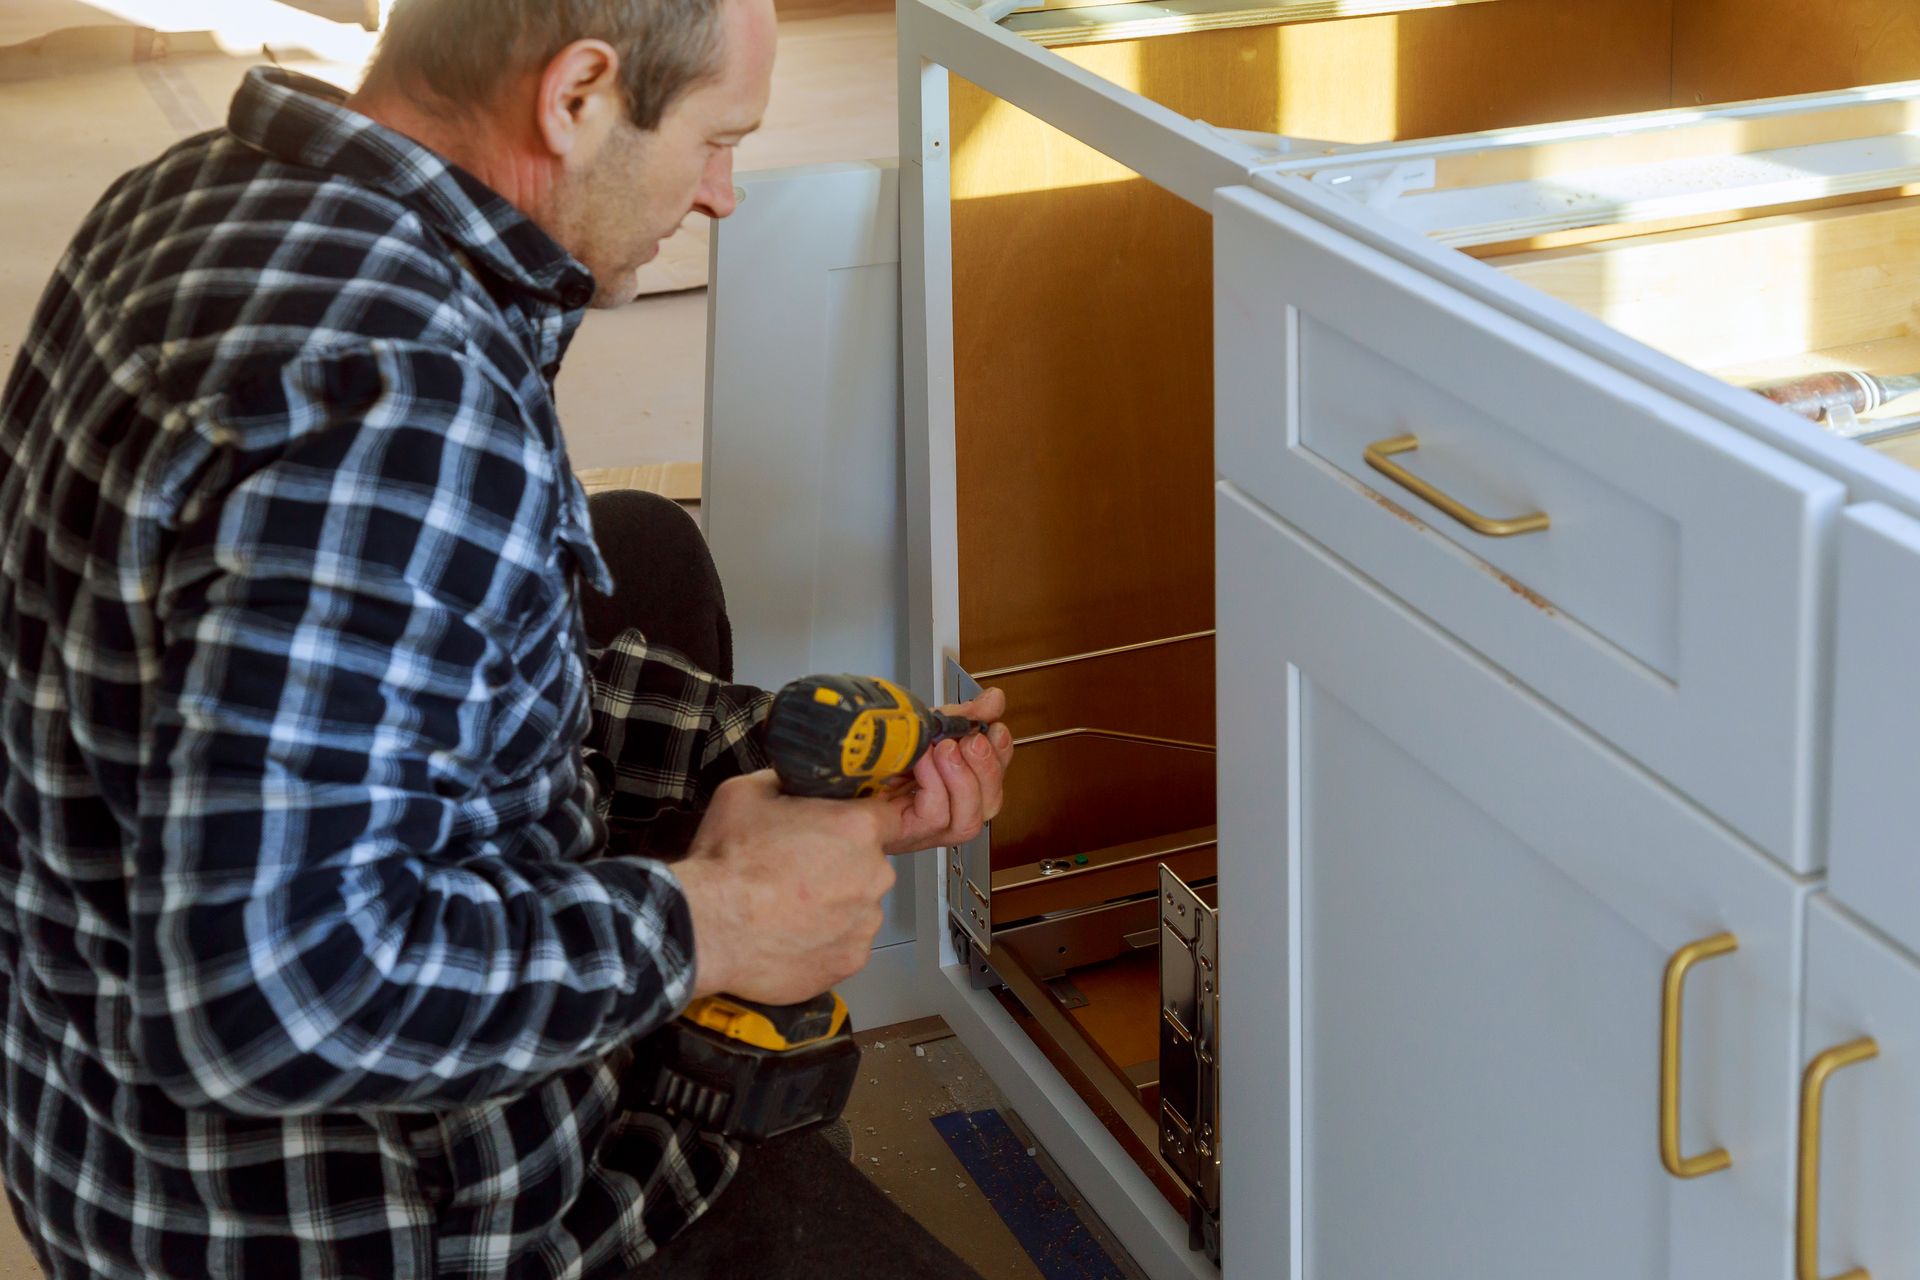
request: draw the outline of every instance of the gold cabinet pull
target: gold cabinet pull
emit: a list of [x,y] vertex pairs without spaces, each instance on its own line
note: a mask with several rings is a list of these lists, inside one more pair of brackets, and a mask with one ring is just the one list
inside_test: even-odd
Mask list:
[[1417,435],[1407,434],[1377,442],[1366,447],[1363,456],[1368,465],[1474,532],[1487,537],[1504,538],[1547,530],[1551,521],[1544,511],[1507,519],[1494,519],[1476,512],[1391,460],[1394,456],[1415,451],[1420,446]]
[[1725,1149],[1718,1149],[1690,1157],[1680,1156],[1680,1114],[1681,1046],[1684,985],[1689,971],[1700,961],[1737,951],[1737,938],[1728,932],[1687,944],[1674,953],[1665,970],[1662,999],[1660,1086],[1659,1097],[1659,1142],[1662,1164],[1673,1177],[1685,1179],[1698,1178],[1730,1167],[1731,1157]]
[[[1802,1082],[1799,1139],[1798,1200],[1796,1232],[1797,1280],[1821,1280],[1819,1268],[1819,1206],[1821,1163],[1822,1109],[1825,1086],[1830,1076],[1841,1068],[1862,1063],[1878,1056],[1878,1044],[1868,1036],[1820,1053],[1807,1067]],[[1866,1268],[1856,1268],[1833,1280],[1871,1280]]]

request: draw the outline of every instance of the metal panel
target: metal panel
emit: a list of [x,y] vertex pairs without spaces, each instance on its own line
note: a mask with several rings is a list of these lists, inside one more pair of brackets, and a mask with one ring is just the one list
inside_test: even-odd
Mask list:
[[1211,1258],[1220,1258],[1220,1194],[1222,1126],[1220,1112],[1219,1027],[1220,976],[1217,913],[1168,866],[1160,871],[1160,1152],[1187,1186],[1196,1204],[1192,1219]]
[[[945,850],[948,910],[951,919],[961,928],[983,954],[992,952],[992,823],[987,823],[973,841]],[[957,661],[950,657],[947,662],[947,702],[954,704],[969,702],[980,695],[982,688]]]

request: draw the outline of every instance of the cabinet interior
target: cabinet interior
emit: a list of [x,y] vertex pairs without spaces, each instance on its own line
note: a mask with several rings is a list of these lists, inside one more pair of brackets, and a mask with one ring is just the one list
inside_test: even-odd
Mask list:
[[[1214,761],[1206,752],[1137,739],[1214,742],[1211,217],[976,85],[952,76],[949,91],[959,663],[983,683],[1005,688],[1020,750],[992,838],[994,965],[1019,990],[1014,1011],[1059,1062],[1098,1060],[1138,1104],[1138,1114],[1095,1106],[1150,1174],[1171,1185],[1151,1153],[1156,1074],[1155,876],[1163,860],[1193,884],[1214,876]],[[1057,55],[1182,113],[1218,126],[1341,142],[1383,142],[1839,87],[1920,74],[1920,28],[1908,0],[1490,0],[1323,21],[1274,21],[1056,48]],[[1845,351],[1875,370],[1919,371],[1920,200],[1865,204],[1585,244],[1503,246],[1501,268],[1713,369],[1794,372],[1790,362]],[[1109,912],[1117,923],[1090,945],[1049,922]]]
[[[1589,312],[1644,343],[1740,386],[1837,368],[1896,376],[1920,372],[1920,194],[1895,196],[1841,207],[1795,212],[1490,259],[1505,273]],[[1866,416],[1864,423],[1892,426],[1920,416],[1920,397],[1907,395]],[[1910,465],[1920,466],[1919,433],[1868,445]]]

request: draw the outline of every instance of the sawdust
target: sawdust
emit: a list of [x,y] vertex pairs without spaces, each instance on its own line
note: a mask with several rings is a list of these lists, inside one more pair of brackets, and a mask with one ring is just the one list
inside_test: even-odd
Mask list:
[[1559,617],[1559,612],[1553,604],[1536,591],[1496,568],[1487,566],[1489,572],[1505,585],[1515,594],[1549,617]]
[[1363,495],[1388,512],[1416,529],[1423,531],[1428,529],[1428,525],[1391,499],[1367,486],[1361,485],[1358,489]]
[[[1557,607],[1535,590],[1495,567],[1481,562],[1477,562],[1515,594],[1549,617],[1560,616]],[[1430,526],[1386,496],[1366,486],[1359,486],[1360,492],[1383,509],[1414,528],[1423,531],[1428,531]]]

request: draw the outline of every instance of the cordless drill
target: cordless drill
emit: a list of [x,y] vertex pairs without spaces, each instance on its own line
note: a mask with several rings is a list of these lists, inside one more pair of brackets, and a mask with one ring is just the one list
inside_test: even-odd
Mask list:
[[[625,1105],[689,1118],[708,1131],[748,1140],[769,1138],[835,1119],[842,1111],[857,1076],[859,1056],[843,999],[830,991],[801,1004],[775,1007],[724,995],[695,1000],[677,1021],[642,1043],[626,1082]],[[909,770],[938,741],[966,736],[980,727],[976,722],[934,711],[902,687],[878,677],[812,676],[789,684],[775,696],[766,729],[767,752],[787,794],[826,798],[856,798],[872,795]]]

